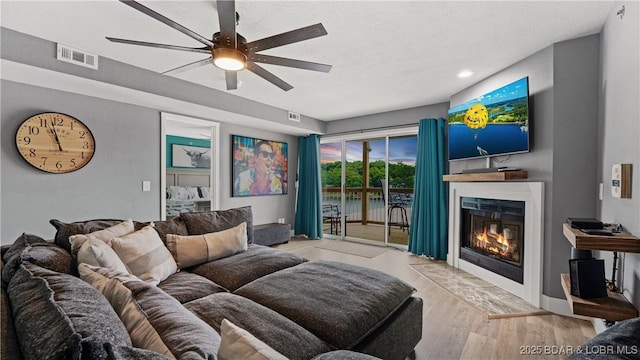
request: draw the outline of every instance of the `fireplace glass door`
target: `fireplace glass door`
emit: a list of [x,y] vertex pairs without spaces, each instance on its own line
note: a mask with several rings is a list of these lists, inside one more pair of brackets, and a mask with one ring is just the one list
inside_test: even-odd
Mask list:
[[461,225],[460,258],[522,284],[523,274],[524,248],[524,219],[525,205],[523,201],[516,201],[462,197],[461,201],[462,221]]

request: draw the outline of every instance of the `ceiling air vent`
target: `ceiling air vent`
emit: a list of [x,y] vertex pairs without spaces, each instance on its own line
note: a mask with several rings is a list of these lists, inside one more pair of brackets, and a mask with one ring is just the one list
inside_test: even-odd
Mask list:
[[98,57],[97,55],[73,48],[69,46],[58,43],[57,46],[57,59],[62,61],[71,63],[91,68],[97,70],[98,68],[98,62],[97,64]]
[[288,119],[292,121],[299,122],[300,122],[300,114],[289,111],[288,114]]

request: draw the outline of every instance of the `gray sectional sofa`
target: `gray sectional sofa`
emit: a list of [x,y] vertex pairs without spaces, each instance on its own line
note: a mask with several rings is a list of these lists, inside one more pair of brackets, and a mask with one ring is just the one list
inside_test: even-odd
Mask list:
[[[57,231],[53,242],[23,233],[13,244],[2,248],[2,359],[217,359],[220,351],[229,344],[224,323],[231,323],[284,357],[291,359],[404,359],[413,355],[413,349],[422,336],[422,299],[413,296],[414,289],[399,279],[371,269],[328,261],[309,261],[296,255],[253,243],[253,229],[251,207],[229,210],[184,214],[171,220],[154,222],[154,228],[166,245],[167,234],[186,236],[214,233],[246,223],[247,248],[232,255],[181,269],[155,285],[126,274],[109,274],[109,270],[93,268],[91,285],[79,278],[77,258],[69,242],[71,235],[92,233],[118,224],[122,220],[93,220],[69,223],[51,220]],[[135,229],[142,229],[149,223],[135,222]],[[137,317],[132,325],[130,316],[133,311]]]

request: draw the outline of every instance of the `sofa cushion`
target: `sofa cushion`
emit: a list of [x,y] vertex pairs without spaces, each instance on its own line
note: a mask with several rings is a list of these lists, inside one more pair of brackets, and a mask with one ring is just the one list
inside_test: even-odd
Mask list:
[[201,359],[214,359],[220,342],[220,336],[209,326],[184,307],[175,299],[156,287],[136,279],[130,275],[116,272],[110,269],[99,268],[84,264],[80,264],[79,269],[81,277],[102,292],[109,301],[125,325],[131,336],[131,340],[134,346],[157,352],[170,358]]
[[381,360],[377,357],[371,356],[366,354],[345,350],[337,350],[330,352],[319,355],[313,358],[312,360]]
[[172,234],[167,234],[167,247],[173,256],[179,268],[184,268],[189,267],[225,257],[247,250],[247,245],[246,222],[242,222],[240,225],[224,230],[217,232],[200,235],[195,235],[183,236]]
[[169,358],[159,353],[144,349],[134,347],[126,346],[116,346],[112,344],[105,344],[105,349],[107,352],[109,360],[168,360]]
[[24,233],[16,239],[10,246],[3,255],[2,258],[5,264],[9,263],[11,258],[22,252],[26,246],[32,246],[36,244],[45,244],[50,243],[38,236]]
[[219,285],[201,276],[185,271],[180,271],[170,276],[166,279],[159,283],[158,287],[165,292],[173,297],[181,303],[185,303],[219,292],[227,292],[227,290]]
[[46,358],[59,359],[105,359],[104,342],[124,346],[132,346],[128,333],[108,302],[100,293],[77,277],[48,270],[29,263],[23,263],[9,283],[8,294],[11,302],[16,332],[25,358],[38,359]]
[[259,303],[287,317],[337,348],[350,349],[372,332],[398,309],[411,296],[415,289],[401,280],[385,273],[368,268],[342,263],[326,261],[315,261],[305,263],[264,276],[238,289],[234,293]]
[[16,334],[13,321],[13,315],[12,317],[8,296],[4,288],[0,289],[0,337],[1,341],[0,352],[0,359],[22,359],[20,348]]
[[202,276],[232,291],[256,279],[276,271],[300,264],[306,261],[305,259],[296,255],[260,245],[251,244],[246,251],[231,256],[202,264],[195,267],[190,270],[194,273]]
[[[167,234],[174,234],[184,236],[189,235],[186,226],[180,217],[175,217],[169,220],[161,221],[153,221],[154,228],[159,235],[160,239],[166,244],[166,240]],[[148,226],[151,223],[147,223]],[[137,227],[136,230],[140,230]]]
[[[6,288],[11,278],[19,266],[22,260],[20,255],[25,248],[37,244],[47,244],[48,242],[40,237],[39,236],[23,233],[7,248],[5,245],[5,250],[2,256],[3,263],[2,276],[3,286]],[[5,267],[9,267],[8,268],[5,274]]]
[[218,359],[223,360],[288,360],[288,358],[277,352],[245,330],[224,319],[221,325],[221,342],[218,354]]
[[617,323],[598,334],[587,343],[577,348],[576,352],[567,357],[567,360],[576,360],[581,359],[588,360],[639,359],[640,343],[640,317],[626,320]]
[[77,253],[77,263],[84,263],[100,267],[111,268],[123,272],[128,272],[127,268],[120,258],[111,247],[107,242],[92,237],[90,237],[84,241]]
[[52,243],[46,242],[36,242],[32,245],[28,245],[23,248],[19,247],[21,250],[9,257],[8,261],[3,268],[2,273],[2,279],[8,284],[12,277],[22,263],[28,262],[53,271],[67,274],[72,273],[72,259],[68,252]]
[[228,293],[217,293],[188,303],[184,306],[218,331],[220,331],[222,321],[226,319],[247,331],[280,353],[291,359],[309,359],[318,354],[333,350],[329,345],[291,320],[257,303],[243,297]]
[[[111,219],[96,219],[66,223],[52,218],[49,222],[56,228],[56,233],[53,241],[59,246],[71,253],[71,246],[69,241],[69,237],[76,234],[86,234],[111,227],[123,222],[123,220]],[[134,227],[139,225],[138,223],[134,222]]]
[[69,241],[71,246],[71,254],[76,255],[84,243],[91,238],[105,242],[110,246],[111,239],[129,234],[134,231],[134,225],[133,220],[129,219],[107,228],[86,234],[76,234],[69,237]]
[[154,285],[156,285],[177,271],[177,266],[170,252],[165,246],[152,226],[145,226],[144,228],[122,237],[113,238],[111,242],[113,250],[116,252],[125,265],[128,271],[142,280]]
[[199,235],[221,231],[237,226],[243,222],[247,222],[247,239],[249,244],[253,243],[253,218],[251,206],[247,206],[238,208],[205,212],[189,212],[181,213],[180,217],[186,225],[189,235]]

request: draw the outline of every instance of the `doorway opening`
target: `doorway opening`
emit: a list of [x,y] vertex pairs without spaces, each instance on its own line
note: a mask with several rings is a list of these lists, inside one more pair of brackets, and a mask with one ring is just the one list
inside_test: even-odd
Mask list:
[[161,175],[160,179],[161,219],[165,220],[176,216],[183,212],[217,210],[219,206],[219,160],[219,123],[191,117],[163,112],[161,116]]

